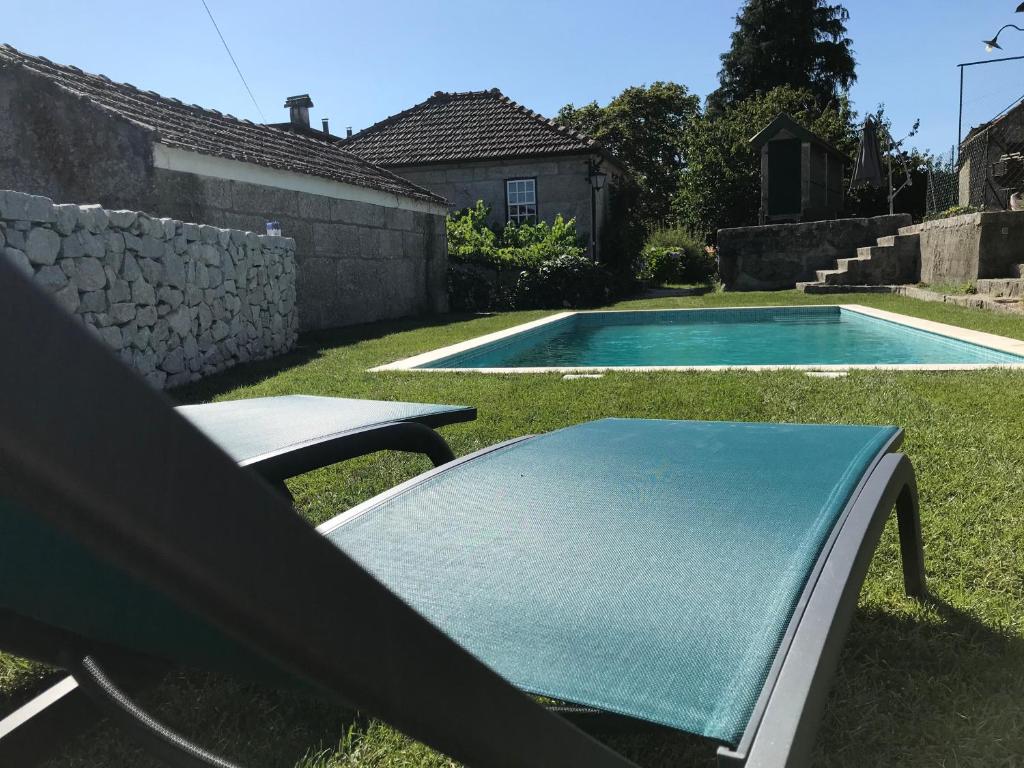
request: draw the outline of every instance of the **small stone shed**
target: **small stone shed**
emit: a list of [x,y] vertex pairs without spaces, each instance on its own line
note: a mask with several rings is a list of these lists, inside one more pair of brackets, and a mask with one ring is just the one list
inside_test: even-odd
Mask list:
[[[162,217],[245,231],[264,232],[268,219],[281,222],[283,234],[296,240],[297,298],[301,326],[309,330],[447,310],[446,202],[442,197],[309,133],[257,124],[170,98],[0,45],[0,188],[44,196],[58,203],[98,203],[107,209],[128,209]],[[308,111],[298,110],[295,117],[308,119]]]
[[600,240],[602,223],[607,218],[610,188],[625,172],[619,163],[592,138],[542,116],[513,101],[497,89],[449,93],[438,91],[425,101],[377,123],[342,141],[341,146],[365,159],[390,170],[446,198],[454,210],[470,207],[481,199],[491,208],[491,224],[549,222],[557,215],[576,219],[577,228],[593,249]]
[[807,222],[837,218],[843,209],[843,178],[846,156],[829,143],[802,126],[787,114],[781,113],[750,140],[751,145],[761,153],[761,200],[759,223]]

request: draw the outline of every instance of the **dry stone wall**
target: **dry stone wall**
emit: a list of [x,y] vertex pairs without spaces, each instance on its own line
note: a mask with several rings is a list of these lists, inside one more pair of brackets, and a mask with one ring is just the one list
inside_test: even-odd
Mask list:
[[137,371],[158,388],[177,386],[225,369],[237,363],[275,356],[293,348],[297,335],[295,240],[154,217],[135,211],[108,211],[97,205],[55,204],[47,198],[0,190],[0,254],[18,266],[68,311],[77,316]]

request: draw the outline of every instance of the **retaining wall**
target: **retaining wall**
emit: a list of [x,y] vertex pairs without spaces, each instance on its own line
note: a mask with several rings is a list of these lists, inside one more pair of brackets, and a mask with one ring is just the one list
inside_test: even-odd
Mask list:
[[919,228],[921,257],[921,281],[932,284],[973,281],[982,278],[997,278],[1014,276],[1017,264],[1024,263],[1024,212],[983,212],[962,215],[923,223]]
[[814,281],[818,269],[834,269],[837,259],[856,257],[857,248],[875,245],[878,238],[897,234],[898,228],[912,224],[910,214],[897,214],[892,216],[842,219],[791,224],[780,224],[724,229],[718,231],[719,265],[722,280],[727,290],[773,290],[794,288],[797,282]]
[[279,355],[293,348],[299,327],[295,296],[295,240],[154,217],[135,211],[108,211],[97,205],[55,204],[48,198],[0,190],[0,253],[25,271],[66,310],[76,315],[127,362],[157,388],[176,386],[225,369],[237,363]]

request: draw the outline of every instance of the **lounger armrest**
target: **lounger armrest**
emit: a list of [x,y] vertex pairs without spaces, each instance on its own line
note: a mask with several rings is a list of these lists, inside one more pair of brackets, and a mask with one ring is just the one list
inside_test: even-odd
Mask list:
[[357,457],[385,450],[392,450],[426,455],[436,467],[455,459],[449,445],[437,432],[421,423],[405,421],[379,424],[346,432],[321,441],[308,443],[298,448],[288,448],[247,461],[240,465],[253,470],[269,481],[276,482],[326,466]]

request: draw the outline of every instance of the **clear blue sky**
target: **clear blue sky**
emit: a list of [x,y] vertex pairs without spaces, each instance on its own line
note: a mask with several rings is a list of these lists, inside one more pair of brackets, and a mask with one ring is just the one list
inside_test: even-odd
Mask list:
[[[314,99],[313,121],[327,115],[336,134],[349,125],[359,129],[422,100],[436,90],[465,90],[498,87],[512,98],[550,117],[565,103],[606,102],[627,85],[674,79],[703,97],[715,88],[720,53],[727,48],[739,0],[648,0],[572,2],[461,0],[289,0],[207,0],[268,121],[287,119],[282,105],[286,96],[307,91]],[[200,0],[103,0],[97,4],[74,0],[5,0],[0,42],[189,102],[259,121],[259,117],[219,41]],[[916,116],[923,121],[916,145],[941,152],[955,143],[957,127],[958,62],[987,58],[981,41],[1009,21],[1024,26],[1024,14],[1013,14],[1017,0],[846,0],[859,75],[852,96],[861,113],[884,101],[897,131],[907,130]],[[965,124],[982,122],[1024,94],[1023,61],[972,68],[967,77]],[[1024,55],[1024,34],[1009,30],[1003,35],[1004,55]]]

